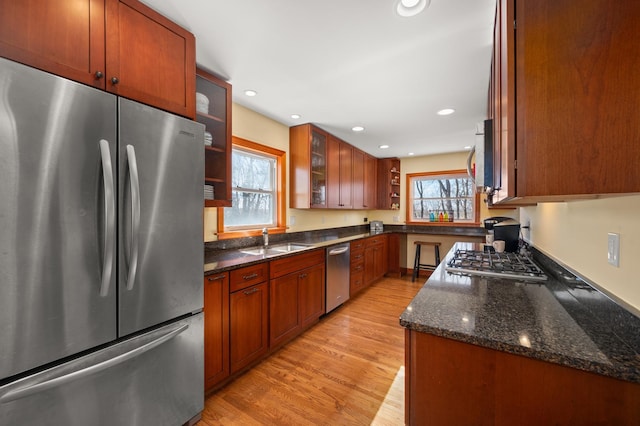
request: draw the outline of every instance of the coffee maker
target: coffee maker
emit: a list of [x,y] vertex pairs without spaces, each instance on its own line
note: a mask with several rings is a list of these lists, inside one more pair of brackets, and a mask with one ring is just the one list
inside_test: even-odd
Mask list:
[[490,231],[492,230],[494,234],[494,240],[501,240],[505,241],[505,252],[517,252],[519,247],[520,227],[520,223],[509,217],[491,217],[484,220],[485,229]]

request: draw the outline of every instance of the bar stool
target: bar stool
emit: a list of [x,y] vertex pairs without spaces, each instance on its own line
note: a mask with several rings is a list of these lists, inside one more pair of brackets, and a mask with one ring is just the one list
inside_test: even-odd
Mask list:
[[[440,253],[439,248],[441,244],[440,242],[435,242],[415,241],[414,244],[416,245],[414,265],[412,277],[412,281],[413,283],[418,276],[420,270],[434,271],[440,262]],[[430,246],[434,246],[435,260],[435,264],[424,264],[420,263],[421,249],[422,245]]]

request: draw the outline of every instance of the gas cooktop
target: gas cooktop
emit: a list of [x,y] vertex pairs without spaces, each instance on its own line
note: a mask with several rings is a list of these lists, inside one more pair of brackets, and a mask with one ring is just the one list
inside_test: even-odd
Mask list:
[[507,252],[501,253],[459,249],[456,250],[452,259],[448,261],[445,269],[449,272],[455,273],[519,279],[536,280],[547,280],[547,276],[543,272],[527,255]]

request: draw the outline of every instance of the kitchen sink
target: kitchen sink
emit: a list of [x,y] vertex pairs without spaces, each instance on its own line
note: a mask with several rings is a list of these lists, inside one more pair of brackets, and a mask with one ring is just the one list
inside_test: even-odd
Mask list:
[[308,249],[312,245],[297,243],[287,243],[285,244],[280,244],[271,246],[263,247],[257,247],[245,249],[241,249],[240,251],[245,254],[264,256],[269,257],[298,251]]

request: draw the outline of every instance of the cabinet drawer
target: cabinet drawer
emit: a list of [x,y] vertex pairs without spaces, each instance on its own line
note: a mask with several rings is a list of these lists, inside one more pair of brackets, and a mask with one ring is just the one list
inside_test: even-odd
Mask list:
[[380,245],[385,243],[386,239],[386,235],[378,235],[380,236],[370,237],[366,239],[365,240],[365,248],[368,248],[374,246]]
[[350,242],[350,249],[351,253],[364,250],[364,239],[359,239]]
[[364,273],[362,272],[355,273],[354,275],[353,271],[350,276],[350,297],[352,297],[365,287],[364,277]]
[[357,262],[353,263],[353,261],[350,266],[350,273],[352,277],[356,274],[365,272],[364,271],[364,260]]
[[231,271],[230,276],[230,292],[234,292],[261,282],[267,281],[269,277],[268,273],[269,267],[268,262],[261,263]]
[[325,249],[317,249],[308,252],[304,252],[298,255],[275,260],[271,261],[270,272],[270,277],[274,278],[307,268],[319,264],[323,264],[325,260]]
[[364,250],[356,252],[351,252],[350,259],[350,263],[352,266],[356,264],[364,261]]

